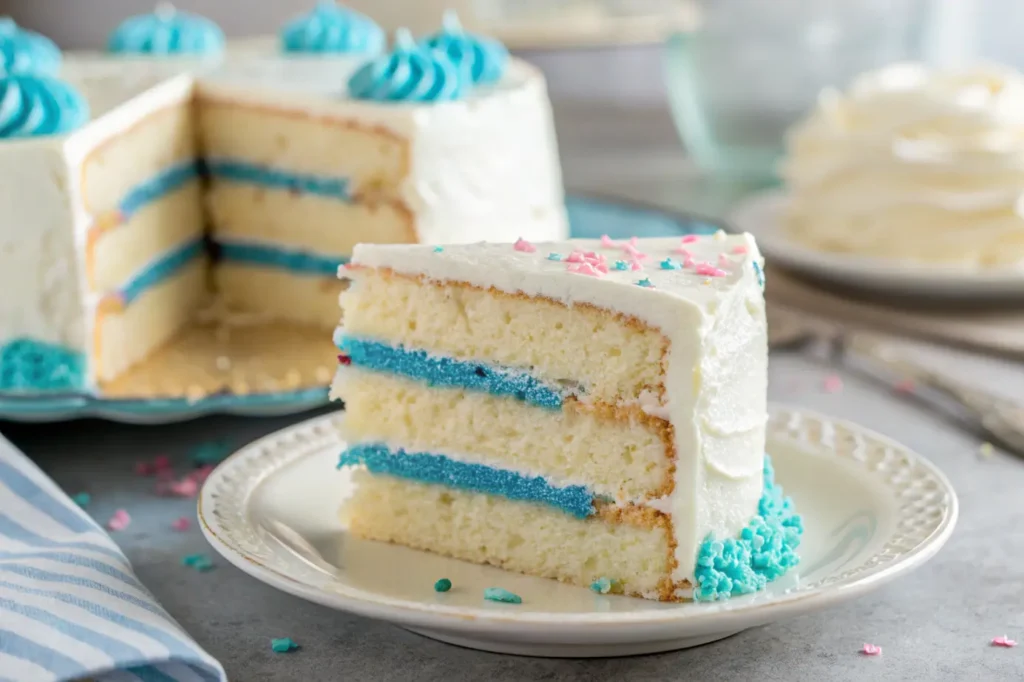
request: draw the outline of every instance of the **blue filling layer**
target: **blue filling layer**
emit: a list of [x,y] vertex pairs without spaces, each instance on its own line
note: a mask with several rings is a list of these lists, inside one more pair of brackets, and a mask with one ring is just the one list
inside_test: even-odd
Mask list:
[[798,564],[799,559],[795,551],[799,545],[803,531],[802,518],[794,511],[791,499],[784,496],[782,488],[775,483],[774,472],[770,459],[766,455],[764,467],[764,490],[759,503],[758,513],[741,532],[738,538],[730,538],[720,541],[709,535],[699,547],[696,570],[697,585],[694,590],[694,600],[714,601],[763,589],[767,584]]
[[223,241],[213,243],[213,255],[218,260],[285,269],[301,273],[336,277],[340,266],[347,262],[348,258],[340,256],[326,256],[314,253],[287,249],[282,247],[253,243],[231,242]]
[[125,304],[130,303],[147,289],[156,285],[172,276],[191,261],[204,253],[205,243],[201,237],[185,243],[166,253],[136,274],[119,292]]
[[317,195],[347,201],[351,198],[349,192],[349,183],[347,179],[295,173],[232,159],[205,159],[206,172],[211,176],[235,182],[258,184],[267,187]]
[[0,347],[0,391],[33,390],[73,390],[81,388],[84,384],[85,359],[83,354],[60,346],[29,339],[14,339]]
[[145,205],[155,201],[173,192],[191,180],[200,176],[201,172],[201,163],[197,160],[190,160],[166,168],[150,179],[137,185],[128,192],[119,204],[119,208],[122,214],[129,216],[141,209]]
[[489,393],[496,396],[511,397],[541,407],[558,410],[563,402],[563,392],[523,372],[478,363],[462,361],[447,357],[432,355],[422,350],[411,350],[382,343],[343,335],[338,346],[349,358],[353,366],[363,367],[374,371],[398,374],[424,382],[431,386],[450,387]]
[[547,504],[579,518],[585,518],[594,512],[592,495],[584,486],[554,487],[542,477],[528,477],[509,471],[478,464],[458,462],[442,455],[423,453],[392,452],[387,446],[380,444],[364,444],[351,447],[342,453],[338,468],[361,464],[373,473],[389,475],[424,483],[436,484],[518,500]]

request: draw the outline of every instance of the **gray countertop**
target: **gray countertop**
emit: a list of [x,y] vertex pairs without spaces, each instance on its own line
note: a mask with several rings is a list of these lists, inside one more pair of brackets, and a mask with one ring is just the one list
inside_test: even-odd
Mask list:
[[[428,640],[395,627],[310,604],[265,586],[218,559],[216,569],[202,574],[180,566],[182,555],[211,551],[197,528],[180,534],[169,529],[172,519],[194,515],[194,501],[154,496],[152,480],[134,475],[134,462],[164,453],[183,466],[192,447],[215,438],[239,445],[311,415],[256,419],[217,417],[158,427],[126,426],[91,420],[54,425],[0,424],[0,430],[69,492],[88,491],[93,497],[89,512],[102,521],[123,506],[134,518],[128,530],[114,534],[144,583],[205,649],[221,660],[232,680],[565,680],[578,679],[867,680],[1015,680],[1024,678],[1024,649],[990,648],[989,639],[1002,633],[1024,640],[1024,534],[1014,530],[1024,519],[1024,505],[1014,503],[1024,488],[1024,462],[1000,452],[987,459],[977,455],[981,441],[911,397],[893,394],[884,386],[831,366],[812,353],[773,352],[770,367],[770,398],[775,402],[802,406],[852,420],[897,439],[935,461],[954,483],[961,500],[961,519],[949,544],[926,566],[866,597],[832,609],[757,628],[716,643],[673,653],[617,659],[572,660],[518,658],[463,649]],[[718,214],[739,191],[696,180],[681,155],[666,114],[653,111],[612,144],[602,139],[602,125],[622,121],[621,114],[595,113],[585,126],[561,129],[568,187],[587,189]],[[290,636],[302,645],[302,650],[285,656],[270,652],[269,638]],[[835,371],[845,380],[842,392],[824,392],[823,379]],[[867,658],[856,653],[864,641],[883,646],[883,657]],[[566,121],[567,107],[559,107],[560,118]]]

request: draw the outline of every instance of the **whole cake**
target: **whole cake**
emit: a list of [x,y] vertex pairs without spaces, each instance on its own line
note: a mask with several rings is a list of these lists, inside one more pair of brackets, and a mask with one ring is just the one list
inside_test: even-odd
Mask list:
[[990,67],[960,72],[941,72],[916,64],[899,64],[859,77],[847,92],[827,91],[820,96],[818,106],[788,134],[788,154],[781,171],[792,199],[785,217],[786,229],[795,240],[817,250],[947,266],[980,268],[1024,265],[1024,215],[1021,200],[1024,195],[1024,78],[1008,68]]
[[713,600],[758,590],[796,564],[802,525],[774,480],[765,452],[767,346],[761,257],[751,236],[710,236],[616,242],[612,240],[430,246],[358,245],[342,274],[353,283],[341,297],[343,320],[335,338],[342,353],[332,395],[345,401],[343,467],[355,467],[356,490],[343,512],[353,533],[538,576],[656,600]]
[[189,13],[164,10],[126,20],[111,36],[107,53],[62,56],[49,40],[5,21],[0,33],[0,251],[0,288],[19,294],[0,297],[0,391],[30,394],[46,391],[99,392],[185,331],[215,295],[219,309],[328,331],[336,324],[337,296],[346,284],[334,275],[358,241],[391,243],[563,238],[567,230],[551,114],[542,75],[490,39],[465,33],[451,17],[439,32],[417,41],[401,30],[389,49],[382,30],[366,17],[328,2],[284,26],[279,42],[258,39],[229,45],[213,22]]

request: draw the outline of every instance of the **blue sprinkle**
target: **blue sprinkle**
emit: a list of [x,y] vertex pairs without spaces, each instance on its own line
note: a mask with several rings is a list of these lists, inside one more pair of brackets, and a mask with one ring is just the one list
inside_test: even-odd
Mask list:
[[671,258],[666,258],[660,262],[661,269],[666,270],[677,270],[682,268],[681,264]]
[[757,277],[758,283],[763,290],[765,286],[765,277],[762,269],[756,261],[752,261],[752,265],[754,270]]
[[619,260],[614,263],[613,269],[623,271],[629,269],[629,264],[625,261]]
[[562,258],[560,254],[552,252],[548,254],[547,259],[547,260],[552,261],[561,261]]
[[443,251],[443,247],[439,246],[435,246],[433,249],[433,250],[435,253],[439,253]]
[[291,638],[276,638],[271,640],[271,648],[276,653],[289,653],[300,648],[298,644],[294,642]]
[[472,362],[465,362],[448,357],[432,355],[422,350],[408,350],[402,347],[394,347],[378,342],[346,336],[342,338],[339,346],[348,356],[353,366],[362,367],[375,371],[397,374],[424,382],[431,386],[459,388],[510,397],[538,406],[556,410],[561,410],[564,389],[546,384],[525,372]]
[[653,284],[648,278],[644,278],[644,279],[637,281],[635,285],[646,288],[654,288]]
[[429,453],[409,453],[401,449],[394,451],[381,443],[365,443],[350,447],[341,454],[337,468],[362,464],[372,473],[389,475],[425,483],[440,484],[455,488],[502,496],[510,499],[548,504],[578,518],[586,518],[594,512],[593,495],[582,485],[555,487],[541,476],[529,477],[507,470],[499,469],[480,464],[460,462],[441,455]]
[[764,490],[759,502],[758,513],[742,530],[737,538],[716,539],[709,533],[699,548],[695,574],[697,581],[694,597],[695,601],[712,601],[757,591],[799,563],[796,549],[800,544],[803,527],[802,518],[794,511],[791,499],[783,495],[782,488],[776,484],[770,458],[766,454],[764,466]]
[[91,501],[91,495],[86,492],[81,492],[72,496],[72,501],[78,506],[83,508],[87,506]]
[[606,577],[600,577],[591,584],[590,588],[593,592],[601,594],[608,594],[612,587],[613,581]]
[[232,451],[232,446],[225,441],[218,440],[202,443],[194,448],[191,454],[191,461],[197,466],[208,466],[218,464],[226,458]]
[[446,578],[443,578],[436,581],[434,585],[434,591],[441,593],[447,592],[451,589],[452,585],[450,580]]
[[182,565],[190,567],[200,572],[204,572],[213,569],[214,565],[211,559],[207,556],[200,553],[184,556],[181,562]]
[[490,587],[484,589],[484,599],[491,601],[516,604],[522,603],[522,598],[519,596],[502,588],[494,587]]

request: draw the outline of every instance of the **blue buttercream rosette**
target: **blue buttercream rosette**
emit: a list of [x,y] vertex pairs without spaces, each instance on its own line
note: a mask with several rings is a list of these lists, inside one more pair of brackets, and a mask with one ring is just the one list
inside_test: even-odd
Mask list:
[[459,67],[467,70],[474,84],[486,84],[498,81],[504,75],[510,55],[503,44],[494,39],[467,33],[463,30],[455,12],[447,11],[443,19],[442,30],[422,40],[422,44],[429,48],[443,53]]
[[356,11],[340,6],[331,0],[321,0],[313,10],[290,21],[280,31],[282,51],[293,53],[365,53],[376,54],[382,51],[385,45],[385,33],[373,20]]
[[200,15],[179,11],[168,5],[162,5],[153,13],[131,17],[122,22],[109,37],[107,48],[109,52],[127,54],[171,55],[179,54],[215,54],[223,51],[225,42],[224,34],[216,23]]
[[29,137],[62,134],[77,129],[89,119],[89,110],[85,99],[70,85],[57,79],[42,75],[14,74],[0,78],[0,139]]
[[349,79],[348,88],[351,97],[364,100],[387,101],[430,102],[457,100],[464,96],[471,85],[452,61],[442,53],[417,45],[407,29],[399,29],[396,34],[394,47],[391,52],[369,61],[357,70]]
[[61,52],[55,43],[43,35],[21,28],[10,17],[2,17],[0,21],[0,74],[29,74],[54,75],[59,71],[61,63]]

